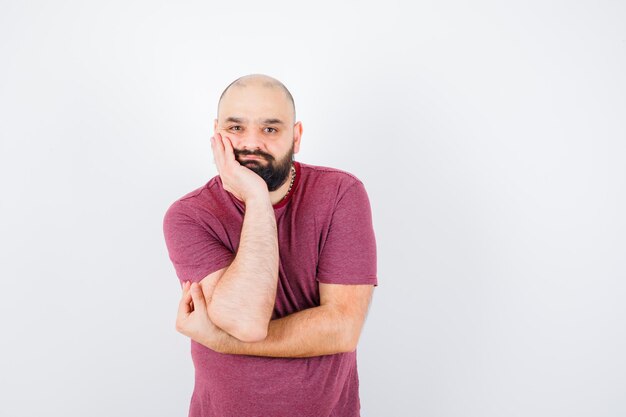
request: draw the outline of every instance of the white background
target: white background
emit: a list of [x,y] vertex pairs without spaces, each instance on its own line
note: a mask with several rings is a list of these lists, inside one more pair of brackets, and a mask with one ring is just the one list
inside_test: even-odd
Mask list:
[[492,417],[511,416],[626,416],[626,220],[626,4],[622,1],[528,1],[332,2],[299,4],[287,1],[124,1],[101,2],[0,1],[0,330],[0,416],[186,416],[194,380],[188,339],[173,329],[180,289],[161,233],[163,213],[174,200],[216,176],[209,143],[219,95],[231,81],[247,73],[264,73],[282,80],[292,93],[304,131],[299,161],[345,169],[362,179],[370,196],[377,239],[379,283],[358,349],[362,416]]

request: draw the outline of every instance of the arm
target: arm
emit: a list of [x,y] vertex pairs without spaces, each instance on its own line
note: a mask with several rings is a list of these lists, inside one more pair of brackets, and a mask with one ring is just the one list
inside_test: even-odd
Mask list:
[[276,295],[278,271],[278,246],[275,215],[269,197],[247,201],[239,247],[234,261],[216,277],[208,277],[202,280],[215,281],[215,288],[208,309],[209,318],[218,326],[238,339],[249,342],[263,340],[266,336],[269,321],[272,315]]
[[357,345],[373,291],[373,285],[356,285],[320,284],[321,305],[294,313],[290,315],[270,322],[268,334],[265,340],[253,343],[244,343],[232,337],[224,337],[217,343],[217,350],[222,353],[280,357],[307,357],[325,355],[354,351]]
[[[222,353],[277,357],[308,357],[333,354],[352,351],[356,348],[371,299],[373,291],[373,285],[356,285],[324,284],[320,283],[321,306],[310,308],[270,322],[268,334],[264,340],[255,342],[243,342],[231,336],[213,324],[206,313],[206,301],[211,302],[211,294],[202,291],[210,288],[194,285],[190,288],[185,286],[179,309],[179,316],[177,320],[177,330],[209,348]],[[189,304],[193,298],[193,311]]]
[[277,230],[275,216],[266,185],[260,176],[236,161],[230,140],[216,133],[211,143],[217,167],[225,189],[244,202],[246,206],[239,247],[235,258],[231,264],[217,276],[210,276],[205,277],[214,290],[208,312],[210,319],[221,328],[238,339],[250,342],[262,340],[266,337],[275,302],[278,274],[278,253]]

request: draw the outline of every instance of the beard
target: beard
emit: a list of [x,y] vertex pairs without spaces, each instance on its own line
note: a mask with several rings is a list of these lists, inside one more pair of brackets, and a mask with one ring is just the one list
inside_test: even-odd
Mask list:
[[[294,144],[292,143],[291,147],[285,156],[281,159],[277,160],[271,155],[259,150],[250,151],[248,150],[240,150],[234,149],[235,158],[241,165],[246,167],[256,173],[265,181],[270,192],[276,190],[285,183],[289,175],[294,157]],[[239,158],[245,155],[254,155],[263,158],[266,162],[259,160],[243,160]]]

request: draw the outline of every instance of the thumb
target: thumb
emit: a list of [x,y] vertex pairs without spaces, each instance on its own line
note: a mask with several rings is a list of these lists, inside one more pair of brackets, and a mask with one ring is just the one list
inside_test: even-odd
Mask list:
[[193,282],[190,288],[191,296],[193,303],[194,307],[194,311],[198,311],[206,313],[207,307],[206,309],[206,304],[203,293],[200,286],[197,282]]

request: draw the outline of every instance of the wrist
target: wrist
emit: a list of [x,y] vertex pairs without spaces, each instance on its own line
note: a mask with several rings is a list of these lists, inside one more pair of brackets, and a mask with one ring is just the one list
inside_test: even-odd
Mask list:
[[246,196],[243,200],[246,206],[250,205],[251,206],[264,206],[271,205],[271,201],[270,198],[269,193],[265,192],[266,193],[259,193]]

